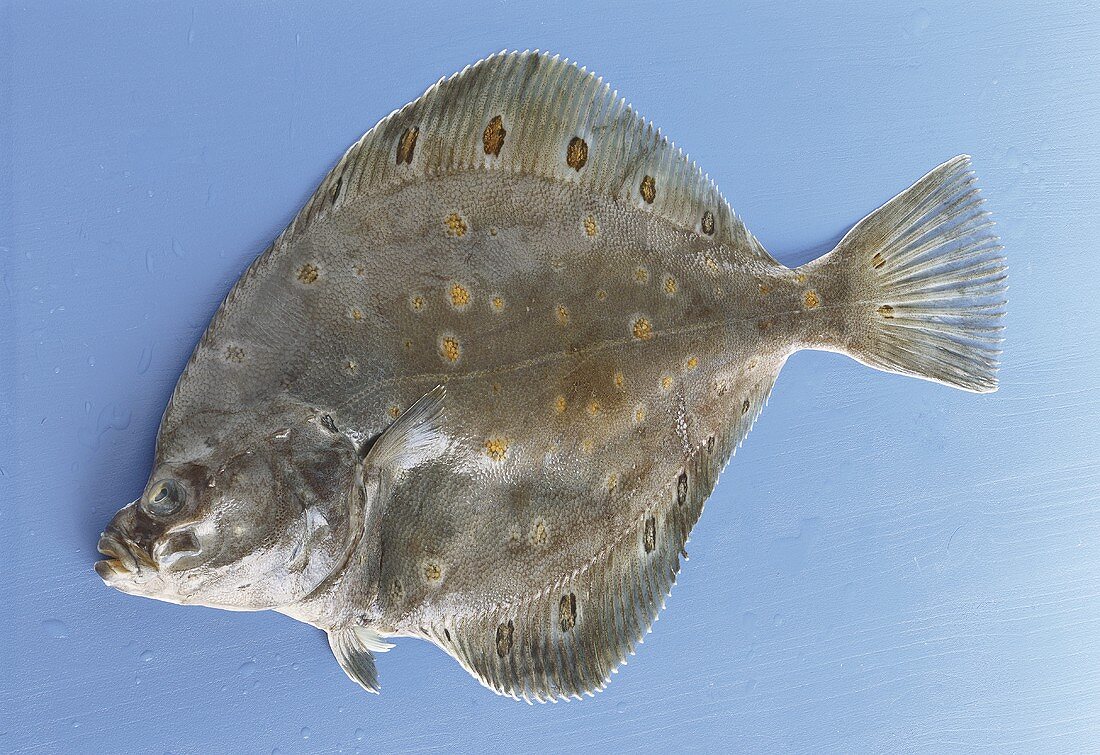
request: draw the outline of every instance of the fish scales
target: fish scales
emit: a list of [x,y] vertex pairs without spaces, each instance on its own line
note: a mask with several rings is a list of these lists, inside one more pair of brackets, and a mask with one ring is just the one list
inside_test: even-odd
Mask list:
[[750,429],[787,357],[803,347],[841,351],[872,366],[979,391],[995,388],[998,317],[1003,310],[1004,268],[963,156],[947,162],[855,227],[831,254],[798,269],[785,268],[768,255],[702,172],[597,78],[567,61],[537,53],[501,53],[436,84],[424,96],[390,115],[351,147],[282,235],[240,278],[196,348],[163,418],[149,489],[112,521],[101,542],[100,576],[121,590],[177,602],[280,611],[324,629],[345,672],[365,688],[378,690],[372,653],[387,649],[382,637],[415,635],[436,643],[497,693],[533,700],[575,697],[600,689],[655,619],[679,569],[687,538],[728,458]]

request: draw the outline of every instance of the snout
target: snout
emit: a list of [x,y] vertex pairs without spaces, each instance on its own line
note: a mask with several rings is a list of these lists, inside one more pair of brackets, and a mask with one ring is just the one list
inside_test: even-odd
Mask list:
[[106,584],[117,587],[124,580],[131,581],[157,569],[149,553],[127,532],[133,531],[135,503],[130,504],[119,511],[101,535],[97,547],[98,551],[108,558],[96,562],[94,569]]
[[130,578],[138,575],[147,570],[155,570],[156,566],[147,553],[122,533],[109,529],[100,536],[97,548],[100,553],[109,558],[95,562],[95,570],[109,586],[121,578]]
[[97,547],[98,552],[109,558],[95,563],[96,572],[106,579],[108,575],[133,573],[138,570],[137,561],[130,550],[119,537],[110,532],[103,532],[100,537]]

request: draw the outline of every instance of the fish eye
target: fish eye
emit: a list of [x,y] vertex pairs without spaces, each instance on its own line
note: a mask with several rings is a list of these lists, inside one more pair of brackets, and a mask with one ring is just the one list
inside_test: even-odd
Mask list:
[[169,516],[179,511],[186,499],[186,495],[182,486],[172,479],[166,479],[155,482],[143,502],[145,510],[152,515],[160,517]]

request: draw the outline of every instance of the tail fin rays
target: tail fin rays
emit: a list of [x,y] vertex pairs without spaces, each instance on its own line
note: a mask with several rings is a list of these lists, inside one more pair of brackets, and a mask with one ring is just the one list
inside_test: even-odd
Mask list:
[[849,292],[839,340],[843,351],[860,361],[878,369],[915,376],[975,392],[996,391],[1002,327],[998,319],[1004,314],[1007,270],[998,240],[989,230],[993,224],[983,207],[967,155],[961,155],[943,163],[853,227],[830,254],[805,266],[811,274],[841,276],[835,287]]

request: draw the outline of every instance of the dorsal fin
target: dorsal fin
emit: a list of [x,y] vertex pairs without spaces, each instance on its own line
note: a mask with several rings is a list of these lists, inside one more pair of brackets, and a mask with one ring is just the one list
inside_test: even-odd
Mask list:
[[745,227],[708,177],[651,124],[643,119],[601,79],[568,61],[536,51],[497,53],[433,85],[421,97],[383,119],[348,150],[284,233],[284,241],[305,229],[314,218],[363,192],[379,193],[430,177],[476,170],[509,172],[576,183],[590,190],[658,214],[680,228],[733,245],[770,262],[774,262]]

